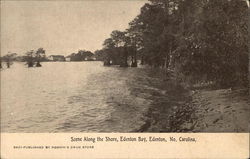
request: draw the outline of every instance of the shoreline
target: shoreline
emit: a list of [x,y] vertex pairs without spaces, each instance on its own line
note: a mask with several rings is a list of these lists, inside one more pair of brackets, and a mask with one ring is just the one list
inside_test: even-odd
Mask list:
[[247,88],[238,88],[234,90],[230,89],[211,89],[205,88],[201,89],[196,88],[188,90],[182,90],[182,94],[172,99],[173,100],[179,100],[178,102],[174,101],[169,101],[168,104],[170,105],[154,105],[147,111],[145,123],[137,130],[134,132],[216,132],[249,132],[250,125],[249,124],[250,103],[249,96]]
[[193,101],[192,101],[195,111],[195,117],[196,123],[193,128],[192,132],[249,132],[249,119],[250,109],[249,107],[250,103],[249,96],[247,88],[241,89],[239,88],[234,90],[230,89],[225,89],[207,90],[205,89],[196,91],[193,95]]

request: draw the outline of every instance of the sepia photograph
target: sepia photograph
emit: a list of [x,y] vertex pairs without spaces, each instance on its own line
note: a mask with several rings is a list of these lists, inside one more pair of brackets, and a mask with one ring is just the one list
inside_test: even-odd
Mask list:
[[0,99],[1,111],[1,133],[248,133],[250,116],[249,79],[249,21],[249,0],[75,0],[71,1],[65,0],[1,0],[1,46],[0,59],[1,95]]

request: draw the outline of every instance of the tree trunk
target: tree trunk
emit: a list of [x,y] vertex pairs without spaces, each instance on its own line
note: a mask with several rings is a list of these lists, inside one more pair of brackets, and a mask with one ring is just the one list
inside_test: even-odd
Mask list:
[[167,69],[168,65],[168,55],[166,55],[166,57],[164,59],[164,69]]
[[39,61],[36,63],[36,67],[41,67],[42,66]]
[[111,65],[110,60],[111,59],[105,59],[104,62],[104,66],[110,66]]
[[144,65],[144,58],[142,54],[141,59],[141,65]]
[[32,61],[28,61],[27,65],[28,63],[28,67],[33,67],[33,62]]
[[10,63],[11,62],[7,61],[7,68],[10,68]]
[[[249,66],[248,71],[248,84],[249,90],[248,88],[249,92],[250,95],[250,40],[248,40],[248,51],[249,57],[248,55],[249,61],[248,68]],[[248,37],[250,33],[250,20],[248,20]],[[248,8],[248,16],[249,18],[250,14],[249,2],[246,1]]]
[[134,56],[132,59],[132,62],[131,67],[137,67],[137,62],[136,51],[135,49]]
[[120,65],[120,67],[128,67],[127,58],[128,60],[128,54],[126,49],[125,48],[124,55],[124,56]]
[[111,65],[110,61],[104,61],[104,66],[110,66]]
[[168,68],[170,68],[170,70],[173,66],[173,61],[172,50],[170,46],[169,55],[169,59]]
[[134,60],[133,54],[131,57],[131,68]]

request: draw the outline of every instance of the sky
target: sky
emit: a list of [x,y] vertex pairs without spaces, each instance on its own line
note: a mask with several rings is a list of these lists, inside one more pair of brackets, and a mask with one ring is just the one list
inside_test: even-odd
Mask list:
[[109,37],[110,33],[114,30],[119,30],[123,31],[128,27],[128,23],[136,17],[140,12],[140,8],[148,1],[144,0],[77,0],[73,1],[59,0],[55,1],[1,1],[1,57],[9,52],[21,55],[30,50],[36,50],[41,47],[45,49],[47,55],[54,55],[58,54],[63,55],[67,55],[76,52],[80,49],[88,50],[93,52],[98,49],[102,49],[102,44],[105,39]]

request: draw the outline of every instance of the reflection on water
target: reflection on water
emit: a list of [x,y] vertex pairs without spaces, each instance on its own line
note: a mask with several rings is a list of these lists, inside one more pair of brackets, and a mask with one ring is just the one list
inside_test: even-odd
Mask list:
[[158,79],[149,76],[150,73],[144,69],[140,68],[103,67],[102,62],[45,62],[41,68],[28,68],[22,63],[16,63],[9,69],[1,70],[1,131],[4,132],[129,132],[139,128],[144,122],[144,116],[149,107],[152,102],[152,96],[154,91],[160,92],[159,88],[154,88],[151,83]]

